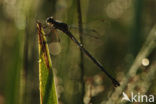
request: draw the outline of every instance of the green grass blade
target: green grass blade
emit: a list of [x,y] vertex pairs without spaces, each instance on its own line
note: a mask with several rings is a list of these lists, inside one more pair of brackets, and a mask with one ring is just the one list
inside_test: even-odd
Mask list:
[[7,99],[5,103],[6,104],[19,104],[18,100],[19,96],[19,89],[18,91],[19,87],[20,78],[21,64],[21,50],[20,52],[21,47],[20,49],[21,43],[20,45],[22,38],[19,36],[21,35],[17,35],[14,45],[13,50],[10,52],[12,52],[12,56],[10,60],[13,59],[11,60],[16,60],[11,62],[13,63],[9,65],[9,69],[7,75],[8,80],[7,78],[6,94],[6,99]]
[[42,26],[42,24],[41,23],[37,23],[38,33],[38,38],[39,54],[39,79],[40,85],[39,83],[40,87],[40,104],[57,104],[57,99],[55,85],[53,72],[52,67],[52,65],[49,52],[48,46],[46,42],[46,40]]

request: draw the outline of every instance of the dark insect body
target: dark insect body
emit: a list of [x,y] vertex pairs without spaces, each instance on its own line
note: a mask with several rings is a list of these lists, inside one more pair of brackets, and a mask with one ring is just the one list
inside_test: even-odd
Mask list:
[[55,29],[61,30],[63,32],[71,39],[75,42],[86,55],[100,68],[100,70],[104,72],[111,80],[115,87],[120,86],[120,83],[109,74],[102,65],[102,64],[95,59],[83,46],[74,36],[75,35],[71,35],[73,34],[69,31],[68,26],[66,23],[59,22],[55,20],[51,17],[48,17],[46,21],[48,25],[52,25]]

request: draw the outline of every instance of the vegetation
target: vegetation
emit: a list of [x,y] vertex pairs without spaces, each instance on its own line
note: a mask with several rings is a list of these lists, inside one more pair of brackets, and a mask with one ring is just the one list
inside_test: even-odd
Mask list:
[[51,58],[50,60],[50,55],[48,47],[47,42],[43,28],[42,29],[42,24],[38,22],[37,24],[38,32],[38,36],[39,52],[39,75],[40,91],[40,103],[43,104],[57,104],[57,101],[56,92],[54,78],[52,67]]
[[[0,74],[0,104],[124,104],[134,104],[135,102],[121,101],[123,96],[123,92],[130,97],[132,92],[135,94],[148,95],[152,95],[156,96],[156,35],[156,1],[154,0],[1,0],[0,3]],[[63,23],[67,23],[71,32],[83,45],[104,67],[116,80],[120,82],[120,87],[114,87],[112,83],[108,78],[78,47],[66,34],[59,30],[51,31],[46,25],[46,18],[51,16],[53,16],[55,20],[62,21]],[[148,104],[148,102],[143,102],[143,104]]]

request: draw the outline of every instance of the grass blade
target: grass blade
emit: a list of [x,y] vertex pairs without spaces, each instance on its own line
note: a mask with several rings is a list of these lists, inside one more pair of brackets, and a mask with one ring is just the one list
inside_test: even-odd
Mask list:
[[48,46],[46,42],[46,40],[42,26],[42,24],[38,22],[37,24],[38,32],[38,38],[39,54],[39,74],[40,90],[40,104],[57,104],[57,99],[55,85],[53,72],[52,67],[52,65],[49,52]]

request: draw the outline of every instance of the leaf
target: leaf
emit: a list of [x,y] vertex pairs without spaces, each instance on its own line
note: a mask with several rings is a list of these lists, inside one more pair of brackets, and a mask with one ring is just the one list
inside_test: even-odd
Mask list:
[[38,35],[38,39],[39,55],[39,81],[40,85],[39,83],[40,89],[40,104],[57,104],[57,99],[55,85],[54,77],[52,68],[52,64],[50,56],[48,47],[44,31],[41,23],[37,22]]
[[14,45],[13,43],[14,48],[13,46],[14,49],[11,51],[12,53],[11,59],[15,60],[17,61],[12,61],[12,64],[9,65],[9,69],[7,75],[8,80],[7,78],[6,94],[6,99],[7,99],[5,103],[6,104],[19,104],[18,99],[16,99],[20,97],[19,94],[19,90],[17,89],[21,88],[19,86],[21,78],[20,80],[21,65],[22,63],[21,58],[22,60],[21,55],[21,50],[20,52],[21,48],[20,47],[21,43],[20,45],[22,38],[23,37],[20,37],[21,34],[17,36]]

